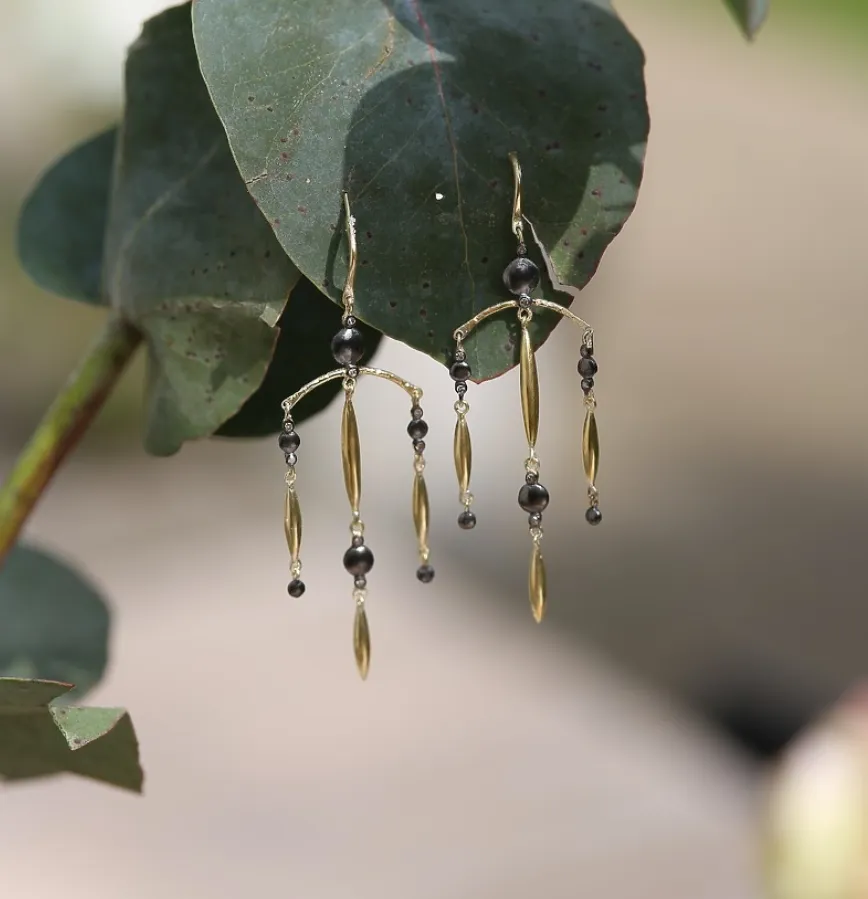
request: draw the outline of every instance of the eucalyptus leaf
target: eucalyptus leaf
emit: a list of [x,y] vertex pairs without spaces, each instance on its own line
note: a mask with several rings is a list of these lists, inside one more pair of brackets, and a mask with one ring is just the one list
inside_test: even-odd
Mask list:
[[13,549],[0,570],[0,676],[38,678],[76,683],[77,687],[73,697],[79,698],[100,680],[107,664],[109,625],[109,612],[97,589],[71,567],[39,550],[19,545]]
[[98,305],[108,305],[101,292],[102,257],[117,131],[113,129],[96,136],[76,147],[56,162],[40,179],[24,203],[18,225],[18,251],[23,266],[35,283],[46,290],[69,298]]
[[[194,32],[202,70],[244,180],[292,261],[337,303],[347,268],[340,221],[340,191],[348,189],[358,224],[360,255],[355,304],[359,315],[372,326],[441,360],[448,359],[454,329],[481,309],[506,297],[501,272],[517,251],[510,227],[513,189],[508,152],[517,151],[524,170],[524,210],[550,252],[559,281],[581,288],[594,274],[603,252],[633,210],[641,177],[648,125],[641,50],[606,0],[497,0],[388,0],[256,0],[197,0],[193,9]],[[487,323],[467,345],[475,379],[494,377],[516,363],[514,316]],[[542,312],[533,321],[534,345],[540,345],[559,318]]]
[[752,39],[763,25],[768,15],[770,8],[770,0],[723,0],[735,17],[747,37]]
[[53,681],[10,678],[0,678],[0,778],[13,781],[69,772],[140,793],[144,777],[139,761],[137,740],[129,714],[123,709],[78,708],[53,705],[72,689],[72,685]]

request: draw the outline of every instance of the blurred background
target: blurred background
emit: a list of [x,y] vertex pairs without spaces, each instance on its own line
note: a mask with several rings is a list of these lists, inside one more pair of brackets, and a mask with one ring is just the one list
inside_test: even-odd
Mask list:
[[[33,516],[28,535],[85,569],[111,599],[114,615],[111,671],[88,702],[131,708],[147,770],[145,800],[69,778],[5,789],[0,820],[0,888],[33,899],[64,893],[69,899],[258,896],[501,899],[531,895],[715,899],[758,896],[762,801],[768,762],[799,731],[863,679],[868,628],[868,405],[862,361],[868,318],[863,211],[868,205],[868,6],[861,0],[774,0],[772,18],[754,46],[746,44],[718,1],[620,0],[617,7],[645,48],[653,134],[638,209],[583,296],[580,311],[596,328],[603,528],[585,526],[578,442],[581,424],[576,333],[562,327],[540,354],[542,478],[554,497],[545,519],[550,611],[543,627],[533,625],[526,602],[527,533],[514,498],[524,476],[517,372],[470,392],[477,530],[461,533],[451,457],[453,387],[441,367],[397,344],[386,345],[377,361],[425,387],[436,580],[427,590],[416,584],[403,396],[375,383],[359,391],[357,404],[365,463],[365,518],[378,565],[371,578],[372,671],[362,687],[351,651],[352,605],[340,559],[347,537],[338,448],[338,406],[303,426],[299,489],[305,515],[305,598],[288,602],[282,516],[283,463],[272,442],[201,443],[170,460],[146,459],[139,446],[139,363]],[[4,473],[103,318],[99,311],[48,296],[29,284],[14,258],[17,207],[39,172],[71,146],[117,118],[124,51],[147,16],[169,5],[157,0],[7,0],[0,44],[0,431],[0,473]]]

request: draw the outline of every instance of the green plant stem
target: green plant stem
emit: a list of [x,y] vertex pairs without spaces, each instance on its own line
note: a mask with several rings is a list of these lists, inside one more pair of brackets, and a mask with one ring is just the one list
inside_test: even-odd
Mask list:
[[112,317],[55,400],[18,458],[9,476],[0,490],[0,566],[14,545],[24,525],[54,474],[91,424],[119,379],[141,340],[141,334],[128,323]]

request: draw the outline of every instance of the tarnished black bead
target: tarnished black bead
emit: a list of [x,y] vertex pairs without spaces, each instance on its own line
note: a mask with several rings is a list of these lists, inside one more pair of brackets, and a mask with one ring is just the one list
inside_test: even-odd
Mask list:
[[455,392],[460,396],[458,397],[462,397],[466,394],[468,387],[466,381],[459,381],[455,383]]
[[587,394],[593,389],[594,385],[594,379],[592,378],[582,379],[581,388],[584,393]]
[[434,569],[431,565],[425,564],[417,569],[416,575],[419,581],[423,583],[429,583],[433,580],[435,573]]
[[580,359],[577,368],[580,375],[586,379],[593,378],[596,374],[598,370],[598,366],[593,357],[589,356]]
[[473,529],[476,525],[477,520],[475,514],[468,510],[463,512],[459,515],[457,520],[460,528],[467,530]]
[[415,404],[411,409],[411,416],[413,420],[417,421],[423,418],[423,408]]
[[466,381],[471,375],[471,369],[466,360],[457,360],[450,366],[450,375],[454,381]]
[[534,471],[529,471],[526,475],[526,484],[534,484],[538,482],[539,478],[539,474]]
[[583,344],[580,348],[580,354],[582,358],[587,358],[593,356],[593,348]]
[[297,578],[290,581],[288,585],[288,594],[294,598],[300,598],[304,593],[306,588],[304,582]]
[[421,440],[427,435],[429,428],[428,424],[424,420],[420,419],[411,421],[407,428],[407,431],[410,437],[414,440]]
[[364,354],[364,339],[361,331],[354,327],[350,326],[341,329],[336,333],[331,342],[331,352],[336,361],[342,365],[351,365],[357,363]]
[[347,365],[346,368],[346,373],[347,377],[352,378],[356,378],[359,374],[359,370],[358,366],[352,365]]
[[517,254],[520,258],[527,255],[527,248],[524,242],[520,242],[517,247]]
[[532,299],[530,295],[525,293],[520,295],[518,301],[519,307],[524,309],[529,308],[532,304]]
[[360,535],[354,535],[351,542],[353,546],[362,546],[364,543],[364,538]]
[[364,589],[367,583],[365,575],[360,575],[355,577],[354,582],[354,586],[358,589]]
[[354,328],[357,324],[357,320],[354,316],[350,315],[345,317],[343,321],[344,326],[348,328]]
[[285,461],[288,466],[293,466],[297,464],[298,458],[296,453],[292,452],[285,454]]
[[280,449],[285,453],[291,453],[296,451],[300,445],[300,436],[294,431],[284,431],[279,435],[278,442]]
[[521,487],[518,496],[518,502],[522,509],[529,513],[540,513],[547,507],[550,498],[548,490],[542,485],[538,483],[527,483]]
[[414,440],[413,445],[414,450],[417,454],[421,454],[426,450],[426,445],[424,440]]
[[454,361],[464,361],[466,358],[466,353],[463,349],[455,350],[454,357]]
[[598,525],[602,519],[602,514],[597,506],[590,506],[585,514],[586,521],[592,525]]
[[533,261],[523,256],[519,256],[506,267],[503,274],[503,281],[508,290],[515,295],[529,294],[538,284],[540,277],[539,269]]
[[531,513],[528,517],[528,522],[530,527],[539,527],[542,521],[542,515],[539,511],[535,513]]
[[366,575],[374,565],[374,557],[372,552],[365,544],[361,545],[352,545],[345,553],[343,559],[343,563],[347,571],[354,576]]

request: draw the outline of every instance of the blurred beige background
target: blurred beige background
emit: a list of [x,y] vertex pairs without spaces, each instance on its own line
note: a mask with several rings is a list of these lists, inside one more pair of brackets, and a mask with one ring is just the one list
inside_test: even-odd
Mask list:
[[[347,541],[334,408],[303,427],[299,486],[305,514],[305,598],[288,601],[282,527],[282,461],[272,442],[190,446],[172,461],[145,459],[137,447],[134,371],[89,440],[57,481],[33,520],[29,535],[85,567],[106,590],[115,611],[111,672],[89,702],[129,706],[140,737],[147,778],[144,800],[70,778],[4,790],[0,821],[0,888],[12,895],[104,898],[259,896],[496,899],[604,895],[609,899],[746,899],[759,895],[757,860],[762,771],[712,720],[773,746],[865,673],[868,417],[861,359],[868,319],[862,212],[868,202],[867,38],[784,12],[748,47],[718,7],[624,0],[618,6],[646,49],[653,132],[639,208],[583,297],[580,311],[597,330],[604,526],[586,527],[577,449],[581,419],[576,334],[561,328],[541,355],[543,480],[552,492],[545,539],[551,610],[543,627],[532,625],[526,602],[527,527],[515,503],[523,462],[517,374],[471,391],[477,530],[461,533],[451,463],[452,389],[442,368],[398,345],[387,346],[377,360],[425,386],[436,581],[426,590],[415,581],[404,397],[380,384],[364,384],[357,397],[365,464],[365,515],[377,565],[370,578],[373,669],[364,687],[356,677],[351,650],[352,606],[340,557]],[[37,293],[13,267],[10,246],[16,205],[39,169],[115,114],[122,54],[144,15],[166,4],[33,1],[11,5],[0,60],[26,74],[0,80],[6,126],[0,145],[3,253],[0,300],[0,468],[5,470],[101,316]]]

